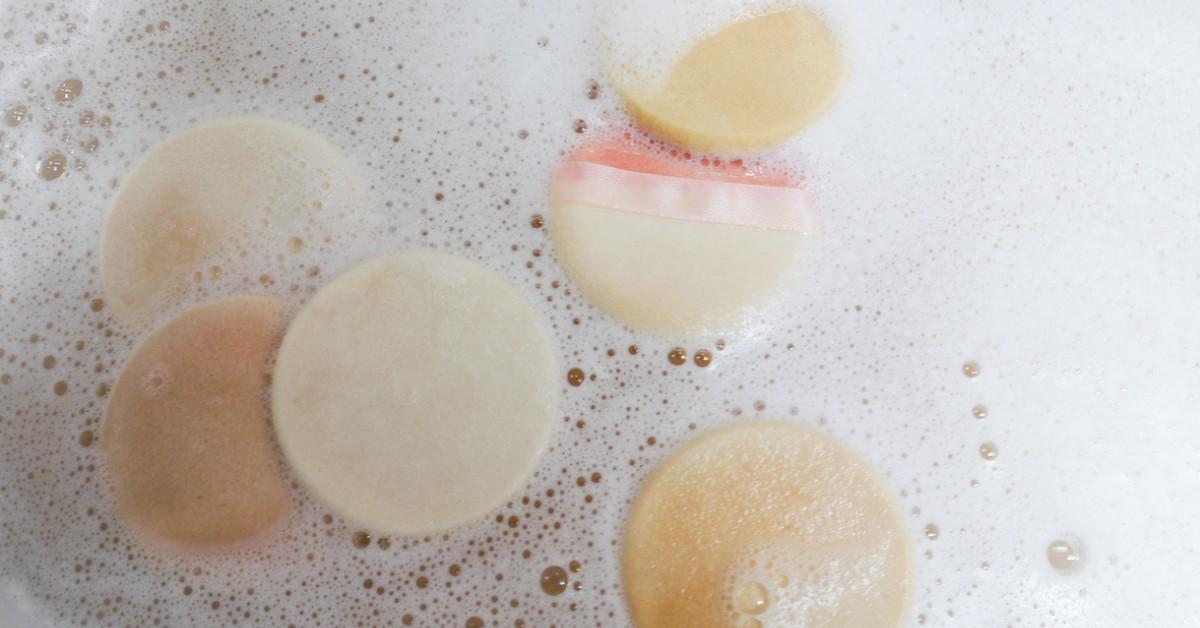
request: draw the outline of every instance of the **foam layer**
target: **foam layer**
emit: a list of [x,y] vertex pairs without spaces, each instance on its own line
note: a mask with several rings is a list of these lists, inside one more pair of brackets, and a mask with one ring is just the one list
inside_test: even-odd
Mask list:
[[[911,627],[1031,626],[1056,628],[1188,625],[1196,608],[1178,584],[1200,581],[1200,468],[1195,311],[1199,310],[1195,164],[1200,162],[1200,130],[1188,122],[1200,105],[1193,60],[1200,58],[1200,18],[1188,3],[978,3],[946,4],[816,0],[809,4],[837,36],[846,70],[835,106],[783,145],[760,154],[675,154],[688,173],[715,162],[802,172],[822,211],[823,229],[802,274],[738,331],[671,340],[629,329],[597,307],[563,271],[550,232],[546,195],[554,172],[579,143],[634,130],[605,67],[594,19],[620,3],[633,19],[614,32],[646,54],[624,57],[667,72],[698,38],[787,3],[734,0],[724,2],[529,0],[509,4],[411,1],[398,7],[360,0],[228,3],[133,0],[126,2],[0,4],[0,488],[0,626],[268,626],[348,624],[414,626],[629,626],[619,568],[622,532],[631,501],[648,472],[699,431],[736,419],[801,416],[872,462],[901,504],[915,549]],[[429,537],[368,536],[297,486],[278,535],[211,555],[149,548],[115,511],[98,430],[121,367],[152,329],[189,307],[234,294],[268,294],[299,305],[361,259],[428,246],[477,261],[513,284],[543,321],[559,366],[560,424],[528,481],[490,516]],[[154,147],[200,123],[233,115],[285,120],[328,139],[353,161],[371,196],[362,221],[323,214],[318,225],[279,241],[238,238],[233,263],[189,290],[159,319],[135,324],[114,315],[99,277],[102,225],[120,185]],[[1065,572],[1047,558],[1055,540],[1068,540],[1081,557]],[[967,360],[980,365],[977,378],[963,376]],[[999,455],[985,460],[979,446],[991,442]],[[82,87],[58,94],[70,78]]]

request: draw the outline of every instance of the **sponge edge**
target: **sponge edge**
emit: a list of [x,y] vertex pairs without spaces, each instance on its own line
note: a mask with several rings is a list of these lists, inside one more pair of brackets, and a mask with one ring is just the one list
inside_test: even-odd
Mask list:
[[557,412],[556,366],[541,321],[515,288],[481,265],[430,250],[371,259],[346,272],[317,293],[295,318],[280,348],[274,376],[273,406],[279,443],[298,477],[327,505],[348,519],[375,531],[398,534],[430,533],[467,522],[503,503],[528,476],[549,439]]
[[842,79],[842,62],[832,33],[816,14],[807,9],[793,8],[735,23],[696,43],[674,66],[660,85],[642,85],[615,74],[613,79],[636,121],[667,140],[699,150],[724,149],[757,149],[781,143],[817,118],[832,102]]

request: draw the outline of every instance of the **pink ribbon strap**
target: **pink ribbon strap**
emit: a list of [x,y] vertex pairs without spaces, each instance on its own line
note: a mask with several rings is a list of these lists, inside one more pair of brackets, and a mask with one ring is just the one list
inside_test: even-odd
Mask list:
[[636,172],[587,161],[569,161],[555,174],[550,193],[551,205],[573,204],[586,205],[673,219],[697,221],[796,232],[812,236],[820,231],[819,218],[809,194],[801,188],[725,182]]

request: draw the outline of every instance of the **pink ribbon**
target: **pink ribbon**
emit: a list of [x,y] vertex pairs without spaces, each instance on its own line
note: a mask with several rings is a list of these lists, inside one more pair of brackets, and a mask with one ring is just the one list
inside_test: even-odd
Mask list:
[[725,182],[645,173],[621,169],[593,162],[569,161],[560,168],[551,185],[550,200],[551,205],[579,204],[673,219],[698,221],[795,232],[813,236],[820,231],[818,214],[810,195],[802,188]]

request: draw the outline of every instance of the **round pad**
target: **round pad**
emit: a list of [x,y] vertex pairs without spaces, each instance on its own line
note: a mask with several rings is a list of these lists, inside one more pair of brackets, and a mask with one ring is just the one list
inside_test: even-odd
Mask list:
[[135,320],[181,297],[193,284],[196,273],[207,273],[212,266],[239,259],[238,249],[264,252],[272,256],[287,252],[288,243],[319,219],[326,221],[362,207],[365,189],[352,164],[337,148],[319,136],[293,125],[259,118],[229,118],[201,124],[171,138],[144,157],[118,191],[104,229],[101,258],[101,277],[107,297],[117,316]]
[[[807,9],[795,8],[762,15],[729,25],[699,40],[671,64],[668,72],[638,71],[643,60],[614,59],[612,77],[637,120],[670,140],[697,149],[728,148],[758,148],[782,142],[810,122],[829,105],[840,81],[841,65],[834,39],[819,17]],[[674,10],[683,13],[663,22],[672,26],[692,19],[691,5],[677,3]]]
[[648,156],[611,152],[577,155],[556,173],[551,192],[551,232],[559,260],[586,296],[605,311],[632,327],[673,335],[715,333],[747,318],[753,308],[777,291],[787,271],[795,265],[818,228],[815,210],[802,189],[779,184],[762,186],[753,178],[724,175],[719,179],[680,176],[678,164]]
[[635,623],[642,627],[722,627],[726,626],[887,627],[900,624],[911,594],[909,544],[898,508],[883,483],[863,460],[828,437],[806,428],[780,422],[749,422],[732,424],[703,434],[663,461],[643,486],[627,523],[622,560],[624,584]]
[[112,391],[100,436],[116,495],[117,511],[141,528],[175,543],[198,546],[236,542],[264,531],[286,510],[286,488],[271,438],[265,386],[270,370],[270,361],[283,334],[289,308],[285,302],[265,297],[234,297],[190,309],[150,335],[127,362]]
[[537,317],[517,291],[492,272],[475,263],[427,250],[364,262],[323,288],[295,318],[280,349],[275,374],[274,413],[281,446],[298,475],[330,508],[378,532],[419,534],[447,528],[482,515],[503,502],[527,476],[548,440],[556,410],[555,366],[549,345]]

